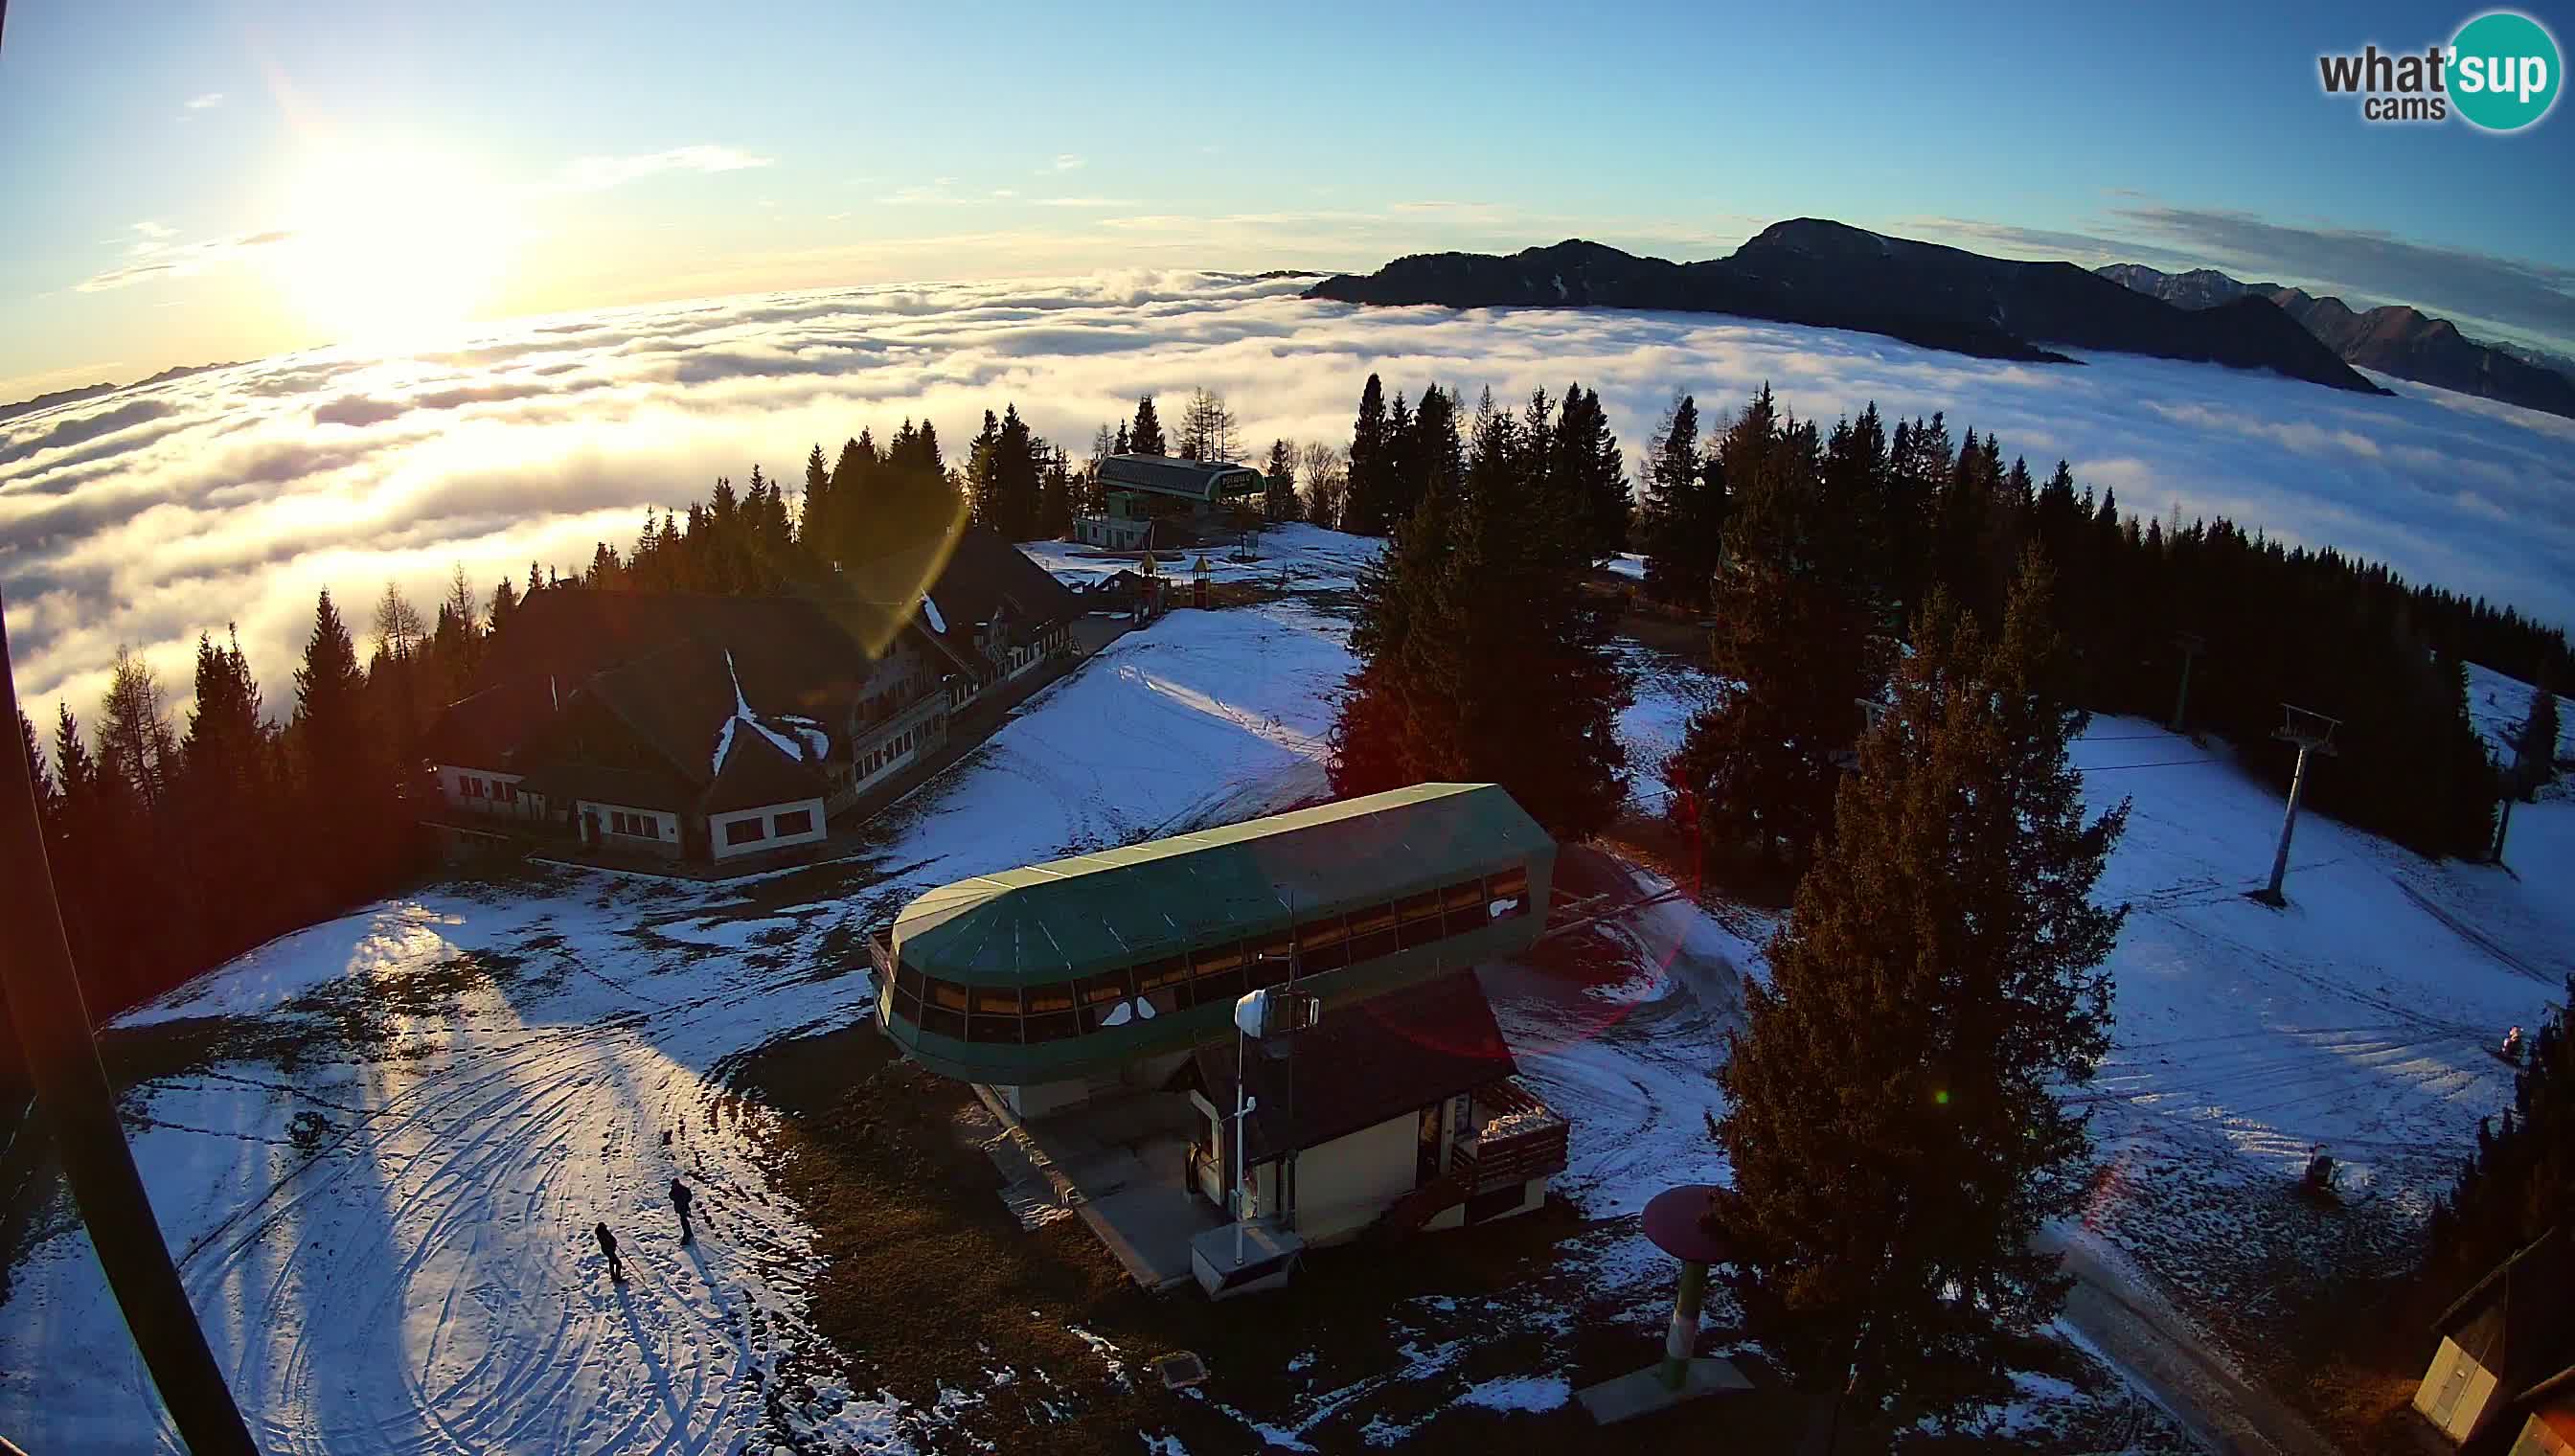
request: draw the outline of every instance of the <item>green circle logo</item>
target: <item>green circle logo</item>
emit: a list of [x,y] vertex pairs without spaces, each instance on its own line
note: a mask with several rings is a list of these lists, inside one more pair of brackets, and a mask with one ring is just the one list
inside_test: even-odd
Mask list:
[[2561,56],[2553,36],[2535,20],[2518,12],[2496,11],[2477,16],[2460,29],[2452,43],[2447,90],[2459,115],[2483,130],[2506,133],[2533,125],[2549,112],[2562,86]]

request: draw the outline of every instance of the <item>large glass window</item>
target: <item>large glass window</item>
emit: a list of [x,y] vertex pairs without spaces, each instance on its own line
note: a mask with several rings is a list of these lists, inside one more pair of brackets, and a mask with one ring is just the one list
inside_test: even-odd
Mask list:
[[1127,971],[1121,968],[1081,978],[1075,982],[1075,994],[1078,1004],[1078,1018],[1082,1029],[1088,1031],[1100,1028],[1105,1018],[1130,1001],[1132,992]]
[[1487,920],[1482,880],[1470,878],[1446,887],[1439,893],[1448,934],[1464,933],[1481,925]]
[[969,1040],[977,1042],[1016,1043],[1021,1040],[1022,1024],[1021,1018],[1022,996],[1019,987],[977,987],[972,991],[973,1013],[969,1021]]
[[1172,955],[1139,965],[1135,970],[1135,983],[1138,996],[1148,999],[1157,1013],[1165,1013],[1185,1008],[1192,1004],[1189,993],[1191,971],[1189,959],[1184,955]]
[[1068,982],[1051,986],[1030,988],[1026,994],[1024,1028],[1025,1039],[1030,1042],[1052,1040],[1076,1034],[1078,1027],[1073,983]]
[[1352,912],[1348,918],[1349,931],[1348,958],[1351,964],[1393,953],[1398,947],[1396,910],[1390,902]]
[[1435,890],[1404,897],[1395,903],[1400,927],[1399,940],[1402,948],[1413,948],[1442,938],[1440,893]]
[[1241,944],[1230,942],[1198,952],[1192,957],[1194,974],[1193,1001],[1197,1004],[1235,1000],[1244,993],[1245,950]]
[[1338,916],[1307,921],[1298,926],[1295,933],[1301,970],[1309,974],[1339,969],[1347,964],[1346,931]]
[[728,844],[738,844],[760,840],[766,836],[764,824],[758,817],[734,820],[726,825],[726,836]]
[[961,1039],[967,1036],[967,992],[965,987],[925,976],[927,993],[923,1003],[920,1023],[924,1031]]

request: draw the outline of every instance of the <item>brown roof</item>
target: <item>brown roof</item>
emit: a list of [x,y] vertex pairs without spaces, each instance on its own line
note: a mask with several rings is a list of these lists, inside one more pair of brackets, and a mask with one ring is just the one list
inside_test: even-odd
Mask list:
[[[1295,1037],[1292,1054],[1275,1058],[1256,1045],[1247,1060],[1247,1081],[1259,1104],[1249,1120],[1248,1158],[1256,1163],[1323,1143],[1511,1075],[1517,1069],[1474,973],[1466,969],[1327,1012],[1319,1026]],[[1237,1047],[1224,1042],[1195,1052],[1197,1072],[1212,1103],[1229,1114],[1236,1100]]]

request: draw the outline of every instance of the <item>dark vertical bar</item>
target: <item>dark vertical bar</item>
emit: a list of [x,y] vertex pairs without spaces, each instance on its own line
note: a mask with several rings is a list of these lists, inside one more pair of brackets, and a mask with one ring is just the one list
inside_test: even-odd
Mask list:
[[[254,1456],[254,1446],[191,1307],[135,1166],[95,1044],[51,880],[28,765],[15,746],[0,751],[0,977],[36,1094],[36,1114],[47,1120],[90,1240],[163,1402],[195,1456]],[[0,624],[0,716],[14,730],[17,702],[4,622]]]

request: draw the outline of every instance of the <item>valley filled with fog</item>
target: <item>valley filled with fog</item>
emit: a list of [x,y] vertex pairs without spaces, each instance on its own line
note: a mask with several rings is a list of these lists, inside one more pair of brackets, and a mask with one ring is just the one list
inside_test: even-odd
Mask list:
[[432,602],[459,561],[482,589],[540,563],[574,570],[603,541],[624,551],[651,509],[701,498],[718,475],[798,478],[807,449],[927,417],[958,465],[985,412],[1013,402],[1037,431],[1083,459],[1099,424],[1133,414],[1136,396],[1216,389],[1235,405],[1254,456],[1274,438],[1345,444],[1358,387],[1371,370],[1411,394],[1432,382],[1506,401],[1576,382],[1597,390],[1632,461],[1676,390],[1723,412],[1767,380],[1796,415],[1831,420],[1873,401],[1890,417],[1947,411],[1951,432],[1994,432],[2041,477],[2061,456],[2084,487],[2113,490],[2123,512],[2229,519],[2277,538],[2386,562],[2409,579],[2488,597],[2553,623],[2575,618],[2575,422],[2381,377],[2396,395],[2375,399],[2218,367],[2097,354],[2080,367],[2003,364],[1912,348],[1883,338],[1702,315],[1536,310],[1365,309],[1298,299],[1304,280],[1166,272],[1041,281],[875,287],[696,301],[515,321],[402,356],[324,349],[242,364],[0,420],[0,581],[22,697],[41,722],[57,697],[86,712],[120,643],[142,652],[168,684],[185,685],[197,633],[236,624],[275,710],[324,585],[359,619],[389,580]]

